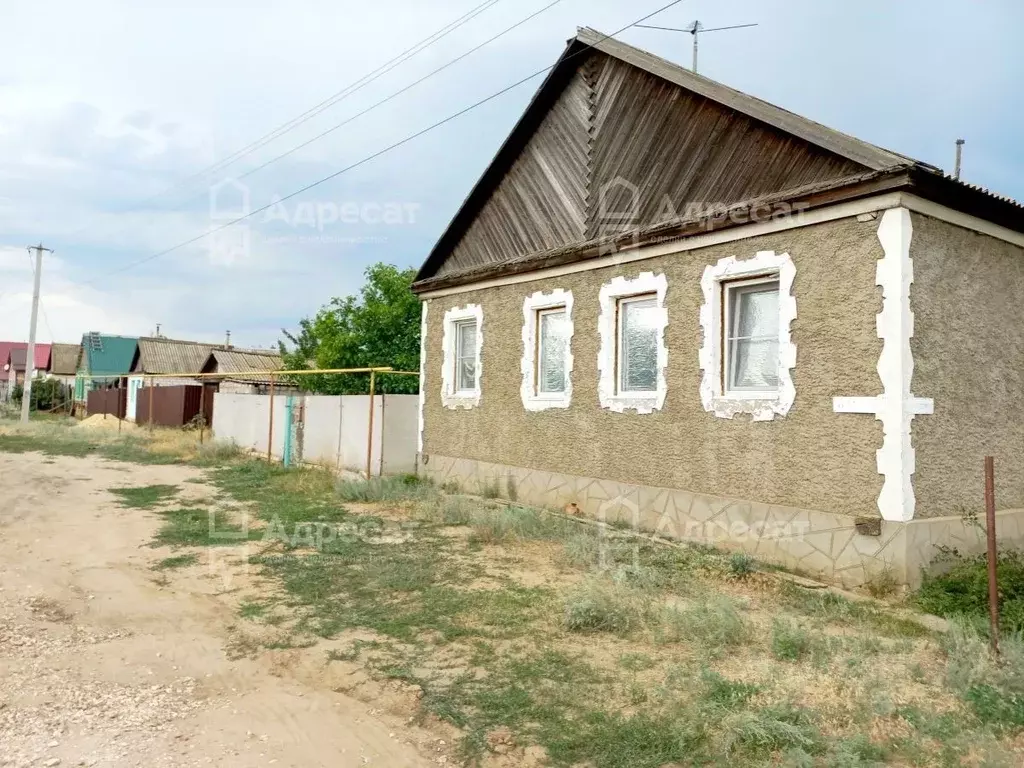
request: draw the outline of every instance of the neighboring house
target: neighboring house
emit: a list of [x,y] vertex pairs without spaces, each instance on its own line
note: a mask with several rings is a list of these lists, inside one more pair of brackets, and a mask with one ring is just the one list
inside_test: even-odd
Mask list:
[[126,337],[89,332],[83,335],[81,361],[75,385],[75,399],[79,402],[85,402],[87,394],[93,388],[122,388],[127,386],[127,378],[131,371],[137,350],[138,342],[137,337]]
[[[8,358],[8,385],[23,385],[25,381],[28,355],[28,346],[26,342],[11,349]],[[34,350],[34,379],[44,378],[50,364],[50,354],[51,344],[36,344]]]
[[[126,419],[134,421],[136,417],[139,388],[151,382],[155,386],[195,385],[200,383],[200,379],[183,376],[179,378],[166,376],[170,374],[199,374],[210,355],[213,345],[196,342],[170,339],[162,337],[143,337],[138,339],[138,346],[131,370],[133,374],[128,377],[128,398],[126,408]],[[146,379],[146,376],[160,375],[160,378]]]
[[529,503],[557,507],[574,502],[587,515],[637,524],[668,537],[719,544],[848,585],[860,584],[885,571],[912,583],[944,545],[977,552],[984,543],[966,515],[983,509],[983,456],[995,455],[1000,534],[1007,545],[1020,544],[1024,529],[1024,421],[1016,416],[1024,393],[1024,331],[1019,306],[1024,290],[1024,206],[944,175],[932,166],[857,140],[587,29],[573,39],[421,268],[414,287],[423,301],[422,342],[421,471],[434,479],[499,491]]
[[262,393],[268,391],[271,378],[268,373],[282,369],[282,359],[277,351],[218,347],[214,347],[201,371],[206,374],[222,374],[222,376],[209,377],[205,380],[218,382],[220,392],[241,393]]
[[50,358],[50,366],[48,372],[49,377],[57,379],[67,385],[74,385],[77,372],[79,368],[82,351],[81,345],[56,343],[51,345]]

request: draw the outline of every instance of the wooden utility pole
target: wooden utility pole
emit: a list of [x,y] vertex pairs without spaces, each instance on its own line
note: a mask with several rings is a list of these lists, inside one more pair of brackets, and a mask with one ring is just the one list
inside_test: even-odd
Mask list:
[[41,243],[36,246],[29,246],[27,250],[35,252],[33,293],[30,322],[29,337],[26,359],[25,379],[22,396],[21,423],[25,424],[29,422],[32,383],[35,373],[35,347],[41,283],[42,257],[44,251],[52,253],[51,249],[44,248]]

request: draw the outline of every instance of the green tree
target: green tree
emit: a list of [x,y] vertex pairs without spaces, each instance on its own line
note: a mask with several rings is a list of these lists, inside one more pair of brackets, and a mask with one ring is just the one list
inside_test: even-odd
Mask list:
[[[410,289],[416,273],[413,269],[402,270],[392,265],[377,263],[365,271],[366,280],[358,296],[335,297],[312,318],[301,319],[297,332],[282,331],[286,338],[280,344],[284,365],[287,370],[375,367],[389,367],[403,371],[418,371],[420,352],[420,302]],[[308,391],[323,394],[367,394],[370,376],[358,374],[323,375],[293,377],[296,384]],[[378,375],[377,391],[392,393],[417,393],[418,379],[412,376]]]

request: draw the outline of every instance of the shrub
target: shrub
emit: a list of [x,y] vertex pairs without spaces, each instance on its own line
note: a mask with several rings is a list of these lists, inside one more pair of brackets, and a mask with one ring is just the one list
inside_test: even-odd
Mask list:
[[437,490],[432,484],[421,480],[414,475],[403,475],[399,476],[377,477],[366,480],[340,480],[336,486],[336,493],[344,501],[365,503],[395,501],[406,501],[429,498],[437,495]]
[[773,622],[771,641],[772,655],[781,660],[796,661],[806,656],[811,649],[811,638],[806,630],[790,621],[776,618]]
[[756,560],[748,554],[743,552],[734,552],[729,559],[729,570],[732,575],[740,579],[745,578],[756,571]]
[[575,632],[604,632],[625,633],[636,629],[642,624],[647,612],[643,597],[624,585],[598,578],[588,580],[567,597],[564,604],[564,623],[567,630]]
[[[922,585],[915,597],[917,603],[922,609],[941,616],[950,617],[958,615],[981,617],[987,616],[988,606],[988,586],[987,561],[985,556],[963,557],[954,552],[945,553],[945,559],[953,561],[953,566],[946,573],[936,576],[926,576]],[[1016,550],[1004,550],[999,553],[997,563],[997,574],[1001,599],[1001,627],[1008,632],[1024,632],[1024,554]]]
[[978,718],[997,727],[1024,727],[1024,638],[1019,634],[1006,634],[1000,641],[1001,663],[992,658],[985,631],[979,629],[977,621],[964,617],[951,619],[950,629],[941,640],[948,659],[946,682],[948,686],[969,704]]
[[711,655],[717,655],[727,647],[740,644],[747,638],[747,627],[734,602],[725,596],[718,595],[684,607],[675,606],[664,609],[661,616],[661,640],[671,642],[687,641],[700,643]]

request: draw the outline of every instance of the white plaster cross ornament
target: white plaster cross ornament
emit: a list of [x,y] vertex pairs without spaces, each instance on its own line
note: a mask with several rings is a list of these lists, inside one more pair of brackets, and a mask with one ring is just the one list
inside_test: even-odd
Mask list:
[[896,207],[883,213],[878,232],[884,255],[876,266],[876,284],[883,288],[883,308],[876,318],[876,332],[884,343],[877,367],[883,388],[882,394],[871,397],[837,397],[833,399],[834,412],[873,414],[883,424],[883,446],[876,452],[877,471],[885,477],[877,505],[884,520],[907,522],[914,518],[915,500],[912,477],[915,471],[915,453],[911,439],[912,420],[917,415],[931,415],[934,410],[933,399],[912,396],[911,383],[914,367],[910,343],[914,329],[914,318],[910,306],[910,286],[913,281],[913,266],[910,252],[912,225],[909,209]]

